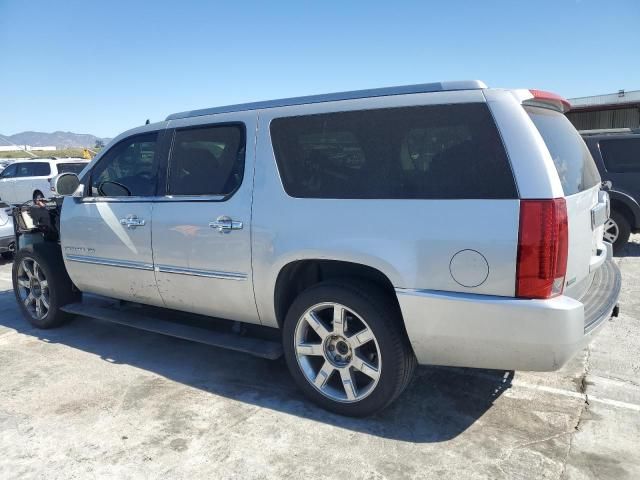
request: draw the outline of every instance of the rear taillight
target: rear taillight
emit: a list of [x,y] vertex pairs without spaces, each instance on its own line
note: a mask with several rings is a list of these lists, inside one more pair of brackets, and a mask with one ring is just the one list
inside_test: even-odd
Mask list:
[[561,294],[563,290],[567,266],[568,250],[568,225],[566,203],[563,198],[540,200],[521,200],[516,278],[516,296],[522,298],[532,298],[543,299],[553,297]]

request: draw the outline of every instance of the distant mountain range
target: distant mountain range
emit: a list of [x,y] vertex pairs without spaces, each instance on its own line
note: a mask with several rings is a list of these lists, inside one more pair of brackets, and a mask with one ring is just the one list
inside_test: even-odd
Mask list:
[[91,148],[95,146],[97,140],[102,140],[105,144],[112,139],[99,137],[89,134],[78,134],[71,132],[58,131],[51,133],[37,132],[31,131],[27,131],[11,135],[4,135],[0,134],[0,145],[9,145],[5,138],[14,144],[20,145],[43,146],[55,146],[58,148],[85,147]]

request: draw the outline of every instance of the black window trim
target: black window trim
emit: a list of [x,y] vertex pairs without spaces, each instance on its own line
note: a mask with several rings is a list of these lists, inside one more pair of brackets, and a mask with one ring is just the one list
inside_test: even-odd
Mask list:
[[[227,121],[223,122],[200,123],[181,127],[170,128],[168,134],[170,138],[166,157],[166,163],[163,168],[164,178],[164,192],[157,192],[157,201],[172,202],[225,202],[235,195],[244,183],[247,164],[247,128],[245,122],[239,121]],[[240,127],[241,137],[241,146],[244,150],[244,166],[242,176],[239,183],[234,190],[225,195],[206,194],[198,195],[174,195],[170,193],[171,158],[175,139],[176,132],[180,131],[201,129],[215,127],[225,127],[232,126]]]
[[158,177],[156,183],[156,191],[154,195],[150,196],[130,196],[122,197],[90,196],[94,171],[107,155],[125,142],[129,142],[134,138],[156,133],[157,136],[156,141],[156,155],[163,155],[162,144],[162,137],[164,129],[159,130],[152,130],[136,133],[126,137],[116,143],[103,153],[100,158],[91,168],[83,178],[83,181],[86,177],[86,183],[84,187],[83,197],[79,200],[85,203],[116,202],[118,203],[147,202],[156,201],[158,194],[158,181],[163,163],[161,156],[158,161]]

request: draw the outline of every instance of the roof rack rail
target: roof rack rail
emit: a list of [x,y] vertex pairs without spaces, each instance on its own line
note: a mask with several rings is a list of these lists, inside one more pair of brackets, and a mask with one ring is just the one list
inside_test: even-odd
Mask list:
[[316,103],[373,97],[447,91],[484,89],[488,88],[484,82],[477,80],[469,80],[467,81],[451,81],[381,88],[323,94],[249,103],[209,108],[175,113],[167,116],[166,121],[185,118],[215,114],[251,110]]

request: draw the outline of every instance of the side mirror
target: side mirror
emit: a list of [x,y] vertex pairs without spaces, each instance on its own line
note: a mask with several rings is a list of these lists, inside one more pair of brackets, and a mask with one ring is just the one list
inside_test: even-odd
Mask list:
[[51,181],[51,188],[55,195],[62,196],[69,196],[73,195],[78,188],[80,184],[79,177],[74,173],[70,172],[66,172],[58,175],[54,177]]

